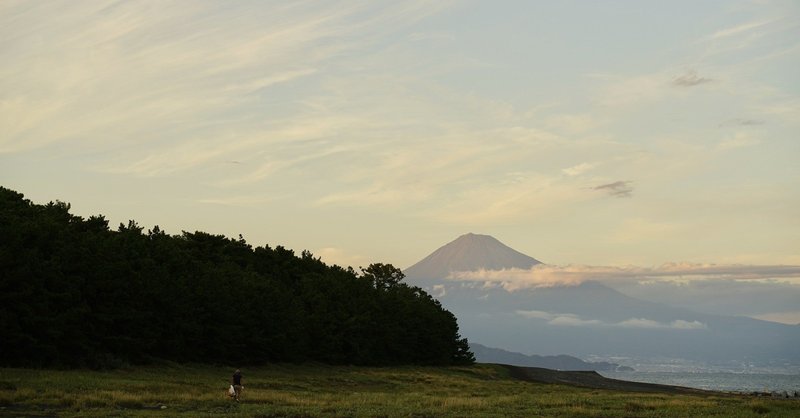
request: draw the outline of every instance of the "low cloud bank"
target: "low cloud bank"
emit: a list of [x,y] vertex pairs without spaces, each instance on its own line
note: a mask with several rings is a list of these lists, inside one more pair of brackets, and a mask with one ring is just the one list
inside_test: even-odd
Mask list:
[[612,327],[625,328],[690,330],[707,329],[706,324],[698,321],[675,320],[668,323],[660,322],[643,318],[632,318],[618,322],[606,322],[595,319],[584,319],[575,314],[563,313],[553,313],[544,311],[528,310],[517,310],[516,314],[527,318],[545,320],[549,325],[558,326]]
[[729,280],[784,280],[791,281],[800,280],[800,266],[784,265],[723,265],[709,264],[667,263],[658,267],[618,266],[596,266],[574,265],[561,266],[549,265],[537,265],[527,269],[482,270],[466,272],[453,272],[449,278],[451,280],[484,282],[488,285],[501,286],[509,291],[534,287],[576,286],[587,281],[613,282],[618,281],[661,281],[686,282],[698,280],[722,279]]

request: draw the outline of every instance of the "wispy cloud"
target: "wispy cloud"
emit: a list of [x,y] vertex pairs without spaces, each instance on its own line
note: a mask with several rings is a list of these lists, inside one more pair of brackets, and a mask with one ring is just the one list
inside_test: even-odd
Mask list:
[[[725,62],[728,69],[745,66],[749,67],[758,66],[763,68],[766,61],[785,58],[787,54],[795,54],[798,46],[796,33],[797,33],[796,7],[790,3],[774,3],[769,7],[753,3],[748,6],[752,9],[746,14],[753,16],[753,20],[734,24],[717,30],[699,40],[698,44],[704,47],[704,60],[709,62],[718,61],[721,57]],[[729,61],[735,55],[735,60]]]
[[[321,9],[315,12],[299,8],[287,9],[275,8],[273,17],[241,5],[233,7],[206,2],[196,2],[189,5],[159,7],[155,19],[150,5],[142,3],[125,3],[112,6],[55,4],[48,8],[18,7],[10,20],[19,48],[4,49],[3,62],[24,61],[29,71],[8,73],[16,68],[12,66],[0,66],[2,80],[13,80],[13,86],[0,80],[0,86],[14,105],[6,114],[27,116],[12,124],[13,136],[3,136],[7,150],[26,150],[64,141],[103,150],[110,143],[151,152],[143,158],[158,156],[162,143],[193,142],[198,153],[205,151],[195,140],[200,127],[208,135],[226,136],[221,128],[234,117],[240,131],[249,128],[240,122],[260,108],[247,94],[313,73],[315,65],[336,55],[336,48],[315,45],[316,41],[332,33],[335,13]],[[41,112],[41,100],[57,105],[57,111]],[[209,16],[218,24],[208,26],[199,24]],[[43,37],[53,40],[45,43],[36,40]],[[93,51],[83,60],[84,51]]]
[[709,37],[713,40],[718,40],[723,38],[727,38],[736,35],[740,35],[754,30],[774,22],[774,20],[759,20],[761,21],[756,21],[744,23],[739,25],[727,28],[717,31]]
[[[256,213],[263,195],[282,200],[270,210],[301,209],[314,230],[324,235],[332,213],[364,213],[362,230],[372,230],[387,217],[409,220],[402,233],[435,224],[461,230],[471,225],[537,231],[525,239],[549,235],[554,247],[567,248],[570,241],[591,240],[613,245],[589,250],[598,264],[605,257],[653,260],[643,253],[662,247],[625,245],[665,239],[664,248],[702,253],[701,245],[714,248],[715,254],[761,254],[764,262],[795,262],[789,233],[796,195],[789,173],[800,104],[791,85],[791,68],[797,52],[796,19],[785,17],[773,24],[771,16],[788,16],[785,6],[763,7],[745,23],[730,15],[717,14],[711,27],[697,27],[706,37],[700,42],[687,42],[686,36],[662,36],[657,47],[629,39],[618,43],[619,60],[592,54],[581,36],[564,38],[563,48],[525,43],[525,39],[562,38],[563,25],[517,24],[525,2],[497,10],[498,31],[460,23],[459,14],[479,5],[461,4],[449,14],[450,1],[362,2],[193,2],[0,2],[0,177],[32,190],[107,190],[142,204],[153,216],[186,210],[141,195],[142,191],[200,204],[197,209],[218,213],[218,204],[243,213]],[[252,228],[291,237],[294,223],[253,215]],[[741,164],[739,149],[756,152],[759,160],[776,162],[772,170]],[[721,232],[686,245],[695,225],[705,224]],[[706,127],[738,115],[720,136],[710,139]],[[206,216],[212,230],[235,230],[221,226],[243,218]],[[552,9],[569,21],[575,9],[567,3]],[[103,193],[84,203],[105,211]],[[397,255],[406,263],[415,255],[408,244]],[[611,33],[598,33],[596,43],[615,43]],[[755,190],[769,190],[769,199],[753,198]],[[722,214],[710,222],[701,217],[710,212]],[[688,176],[698,176],[691,187],[686,187]],[[769,139],[769,147],[751,145]],[[702,187],[720,183],[719,191]],[[617,24],[612,12],[605,23]],[[322,241],[308,247],[327,247]]]
[[746,147],[757,145],[760,143],[760,140],[752,135],[744,132],[737,132],[728,138],[724,139],[718,144],[717,148],[721,150],[730,150],[730,149]]
[[562,170],[563,173],[569,176],[576,176],[584,173],[594,168],[596,164],[584,162],[580,164],[570,167],[563,169]]
[[568,202],[580,202],[586,199],[578,186],[561,180],[560,176],[550,176],[532,172],[511,172],[502,177],[476,181],[467,184],[458,192],[453,200],[431,210],[423,212],[423,216],[427,216],[441,222],[464,224],[484,224],[494,222],[506,222],[530,216],[534,213],[545,216]]
[[595,115],[581,114],[557,114],[547,118],[547,126],[559,132],[563,132],[568,134],[575,135],[585,133],[597,128],[601,123]]
[[[92,149],[94,153],[114,149],[117,156],[112,168],[119,173],[125,169],[137,175],[156,176],[185,171],[207,163],[209,157],[231,149],[253,148],[250,139],[279,124],[313,122],[302,102],[325,94],[322,81],[337,76],[334,64],[348,51],[363,48],[397,30],[448,7],[447,1],[434,5],[415,1],[379,8],[364,4],[314,5],[298,3],[265,7],[245,3],[225,4],[197,0],[190,5],[160,5],[156,10],[147,3],[91,4],[54,3],[47,7],[20,4],[3,11],[2,34],[13,35],[15,48],[3,48],[0,57],[1,120],[5,132],[0,138],[0,152],[8,153],[29,150],[70,141],[72,149]],[[207,157],[184,158],[181,147]],[[294,92],[289,94],[284,87],[292,85]]]
[[224,92],[237,93],[253,93],[271,86],[287,82],[313,74],[318,70],[311,68],[305,68],[307,69],[292,70],[271,75],[242,83],[230,85],[223,89]]
[[674,78],[672,84],[677,86],[684,87],[692,87],[711,82],[713,81],[713,79],[699,76],[696,70],[690,70],[685,73],[681,75]]
[[618,224],[609,237],[615,242],[622,243],[626,242],[631,243],[662,240],[674,236],[686,230],[680,223],[671,222],[667,222],[638,217],[626,219]]
[[577,326],[601,326],[606,324],[602,321],[591,319],[583,319],[575,315],[565,314],[561,315],[555,315],[552,319],[548,320],[548,324],[558,326],[568,326],[572,327]]
[[621,198],[626,197],[631,197],[633,192],[633,188],[631,185],[632,181],[615,181],[617,182],[608,183],[593,187],[591,188],[594,190],[602,191],[608,194],[609,196]]
[[450,33],[440,32],[416,32],[409,35],[409,39],[416,42],[450,42],[456,39],[454,35]]
[[[548,150],[577,146],[562,140],[559,136],[540,129],[518,126],[484,129],[450,125],[449,116],[443,115],[445,133],[437,135],[423,134],[417,139],[404,138],[404,147],[387,149],[379,144],[364,146],[339,180],[348,187],[329,192],[314,201],[317,206],[350,206],[405,207],[408,215],[452,223],[478,223],[512,219],[540,211],[567,201],[578,201],[585,198],[577,185],[554,173],[548,173],[531,166],[531,161],[540,158],[539,153]],[[482,105],[465,104],[464,111],[472,113],[480,110]]]
[[270,197],[247,195],[241,196],[233,196],[209,198],[205,198],[197,200],[198,203],[217,205],[237,207],[256,207],[261,206],[274,200],[274,198]]
[[632,76],[615,76],[599,74],[588,75],[588,77],[602,82],[601,86],[596,94],[595,102],[602,107],[609,107],[613,108],[634,106],[646,102],[653,102],[658,101],[669,95],[668,86],[665,82],[666,75],[658,71],[657,73]]
[[625,328],[638,328],[661,329],[679,329],[684,330],[705,329],[708,327],[703,323],[695,320],[695,321],[676,320],[668,323],[663,323],[652,320],[641,318],[632,318],[613,325]]
[[742,126],[746,127],[751,126],[756,126],[765,125],[766,121],[762,119],[740,118],[734,118],[721,123],[720,123],[719,127]]

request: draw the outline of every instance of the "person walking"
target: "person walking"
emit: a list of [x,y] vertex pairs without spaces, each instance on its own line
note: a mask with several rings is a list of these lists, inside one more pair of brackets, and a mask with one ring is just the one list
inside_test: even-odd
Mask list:
[[243,388],[242,381],[242,376],[241,372],[238,368],[232,376],[232,383],[234,390],[234,398],[238,403]]

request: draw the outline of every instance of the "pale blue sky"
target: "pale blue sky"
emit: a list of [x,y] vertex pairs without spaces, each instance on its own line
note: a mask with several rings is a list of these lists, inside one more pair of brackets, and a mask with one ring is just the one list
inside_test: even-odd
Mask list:
[[800,264],[800,3],[793,1],[595,1],[223,2],[3,1],[0,5],[0,183],[38,202],[58,199],[71,202],[77,215],[105,214],[114,225],[134,218],[147,228],[157,224],[170,233],[196,229],[235,237],[240,233],[251,243],[310,250],[328,262],[356,266],[380,261],[407,267],[464,232],[488,233],[518,250],[551,264],[658,266],[670,262],[733,264]]

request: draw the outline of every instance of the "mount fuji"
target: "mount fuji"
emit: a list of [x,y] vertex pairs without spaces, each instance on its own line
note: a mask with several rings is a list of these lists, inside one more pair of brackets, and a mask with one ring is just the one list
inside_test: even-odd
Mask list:
[[[630,297],[599,282],[588,281],[575,285],[521,288],[507,291],[497,280],[507,269],[530,269],[543,264],[539,260],[512,249],[489,235],[464,234],[438,249],[404,271],[407,283],[425,288],[459,319],[462,334],[472,342],[528,354],[551,355],[565,354],[584,358],[611,359],[622,364],[636,366],[635,359],[656,359],[706,365],[723,365],[731,370],[743,370],[753,366],[800,365],[800,327],[743,317],[706,314]],[[462,279],[470,276],[457,273],[481,271],[493,271],[494,281]]]
[[499,270],[512,268],[527,269],[542,262],[513,249],[491,236],[468,233],[445,245],[404,271],[407,277],[420,279],[429,278],[445,278],[453,272],[476,271],[481,269],[490,270]]

